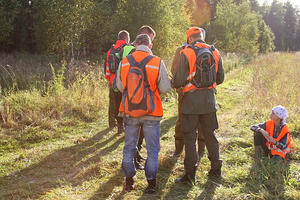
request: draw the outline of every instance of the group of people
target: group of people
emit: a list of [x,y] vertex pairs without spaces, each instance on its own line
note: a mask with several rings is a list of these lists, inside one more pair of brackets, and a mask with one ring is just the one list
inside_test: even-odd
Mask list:
[[[160,124],[163,114],[163,109],[160,95],[169,92],[172,87],[177,89],[178,97],[178,118],[175,128],[175,146],[174,157],[179,157],[185,146],[184,175],[176,179],[177,183],[195,184],[197,166],[206,146],[211,166],[208,176],[213,179],[221,177],[222,162],[219,152],[219,144],[214,131],[218,129],[216,93],[216,87],[224,81],[224,69],[219,51],[212,45],[205,44],[205,30],[199,27],[190,27],[186,34],[187,43],[177,48],[171,69],[172,77],[170,81],[163,59],[152,54],[152,42],[156,34],[150,26],[144,25],[139,30],[134,42],[130,44],[130,34],[124,30],[119,32],[118,39],[108,52],[105,64],[105,77],[109,83],[109,127],[113,128],[117,123],[118,133],[125,132],[125,142],[123,151],[122,170],[125,177],[124,191],[131,191],[134,187],[134,178],[137,169],[144,169],[148,184],[145,193],[154,193],[156,189],[156,176],[158,168],[158,157],[160,149]],[[251,127],[254,132],[254,140],[256,155],[260,159],[260,151],[275,157],[284,159],[286,154],[290,151],[290,135],[286,124],[287,112],[281,105],[273,108],[270,121]],[[144,139],[146,144],[147,156],[144,168],[141,164],[142,157],[139,153]],[[262,133],[264,129],[276,142],[268,140]]]

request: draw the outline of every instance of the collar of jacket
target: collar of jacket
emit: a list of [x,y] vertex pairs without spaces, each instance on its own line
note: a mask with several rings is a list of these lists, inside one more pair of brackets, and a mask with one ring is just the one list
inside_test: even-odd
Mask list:
[[127,44],[126,41],[122,40],[117,40],[114,45],[113,47],[116,49],[125,44]]
[[202,40],[200,39],[195,41],[190,45],[195,45],[197,43],[206,43]]
[[142,51],[150,53],[152,55],[153,54],[151,50],[148,46],[144,45],[140,45],[136,47],[136,51]]

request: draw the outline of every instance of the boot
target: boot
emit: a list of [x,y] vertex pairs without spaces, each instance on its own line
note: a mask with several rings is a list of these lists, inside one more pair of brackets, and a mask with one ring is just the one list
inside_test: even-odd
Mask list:
[[175,182],[176,183],[182,183],[186,184],[187,183],[193,185],[195,184],[196,180],[195,181],[195,176],[197,168],[197,166],[194,166],[193,169],[188,171],[185,169],[186,172],[184,176],[176,179]]
[[180,183],[189,184],[193,185],[195,182],[195,176],[188,174],[186,174],[182,177],[180,177],[175,180],[175,183]]
[[150,194],[151,194],[156,192],[156,179],[152,179],[154,180],[147,180],[148,184],[148,186],[145,191],[145,193]]
[[261,151],[261,147],[259,146],[255,146],[255,158],[257,159],[261,159],[262,156]]
[[208,174],[208,177],[211,178],[220,178],[221,176],[222,160],[221,161],[220,159],[218,163],[211,164],[211,168]]
[[199,161],[200,161],[204,154],[205,148],[205,142],[201,140],[202,141],[198,140],[198,153]]
[[125,192],[128,192],[134,189],[134,182],[133,177],[126,177],[125,182],[125,187],[124,188]]
[[184,145],[184,141],[182,140],[176,140],[175,138],[175,152],[173,154],[174,157],[179,157],[181,154],[183,150]]

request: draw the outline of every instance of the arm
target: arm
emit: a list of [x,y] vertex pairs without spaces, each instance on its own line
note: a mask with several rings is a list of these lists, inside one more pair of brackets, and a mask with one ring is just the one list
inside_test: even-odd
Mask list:
[[174,73],[173,80],[172,78],[172,83],[175,88],[179,88],[185,86],[187,83],[188,82],[187,79],[189,71],[189,65],[188,61],[186,57],[183,53],[181,53],[179,58],[179,62],[177,63],[175,67],[176,71]]
[[116,85],[119,91],[123,93],[124,88],[123,87],[121,80],[120,76],[121,78],[121,74],[122,60],[119,64],[115,79],[116,79]]
[[175,72],[178,65],[179,60],[180,56],[180,52],[183,48],[184,47],[181,47],[177,48],[174,56],[171,68],[171,72],[173,76]]
[[219,54],[220,59],[219,60],[218,67],[218,71],[216,75],[216,82],[218,86],[220,84],[223,83],[224,79],[224,76],[225,72],[224,74],[224,69],[221,56]]
[[163,94],[169,92],[171,89],[170,81],[168,77],[168,73],[164,63],[163,60],[161,60],[160,65],[160,69],[157,81],[158,91],[159,89],[160,94]]

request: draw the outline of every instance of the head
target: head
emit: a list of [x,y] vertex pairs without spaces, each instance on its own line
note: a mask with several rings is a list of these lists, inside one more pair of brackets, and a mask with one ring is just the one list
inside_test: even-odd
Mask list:
[[187,43],[190,44],[197,40],[200,40],[205,41],[205,30],[203,28],[197,27],[192,27],[188,29],[187,34]]
[[154,29],[147,25],[143,25],[138,31],[138,35],[142,34],[146,34],[150,37],[151,41],[153,41],[155,36],[156,36],[156,34],[154,30]]
[[274,121],[275,125],[282,125],[286,124],[286,120],[288,117],[288,113],[284,107],[280,105],[273,107],[272,109],[271,116],[270,114],[270,119]]
[[152,44],[151,39],[149,36],[150,35],[144,34],[139,34],[136,38],[134,42],[136,47],[140,45],[144,45],[149,47],[150,49],[152,48]]
[[129,43],[130,39],[130,35],[128,31],[124,30],[121,30],[118,34],[118,40],[123,40],[127,42],[125,43]]

